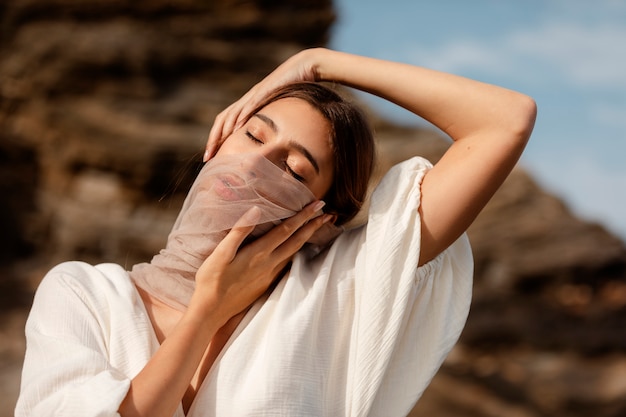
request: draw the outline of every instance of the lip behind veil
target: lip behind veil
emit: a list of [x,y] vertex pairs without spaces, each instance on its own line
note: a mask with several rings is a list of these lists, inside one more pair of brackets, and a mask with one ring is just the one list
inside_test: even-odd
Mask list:
[[[289,175],[262,155],[253,153],[230,155],[218,155],[207,162],[198,175],[190,191],[172,231],[179,229],[182,221],[190,211],[195,211],[192,221],[196,223],[193,228],[199,227],[199,219],[210,216],[211,220],[202,226],[211,225],[209,230],[197,230],[201,233],[210,233],[220,230],[229,230],[250,207],[255,206],[261,208],[262,214],[254,234],[258,237],[275,225],[299,212],[309,203],[315,200],[315,196],[306,186]],[[310,242],[319,245],[326,245],[344,230],[328,223],[311,237]],[[210,189],[216,186],[216,181],[228,181],[228,199],[211,198],[211,193],[204,195],[201,200],[199,190]],[[233,199],[236,195],[240,199]]]
[[[258,238],[277,224],[299,212],[307,204],[316,199],[308,188],[293,178],[287,175],[270,161],[257,155],[241,154],[215,157],[205,164],[193,184],[171,231],[165,248],[148,263],[136,264],[129,273],[137,286],[174,308],[184,312],[195,289],[195,275],[198,269],[228,232],[247,210],[254,206],[261,208],[261,217],[255,222],[254,238]],[[223,200],[216,197],[211,188],[219,176],[227,174],[242,179],[250,189],[244,194],[250,198],[236,200]],[[307,257],[316,255],[333,241],[344,230],[326,222],[312,237],[303,249]],[[246,174],[242,167],[254,161],[254,169]],[[254,185],[268,191],[264,197]]]

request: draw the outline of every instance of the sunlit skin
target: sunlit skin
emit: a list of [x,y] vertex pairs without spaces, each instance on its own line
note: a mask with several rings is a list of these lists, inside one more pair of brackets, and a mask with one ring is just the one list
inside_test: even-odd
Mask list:
[[249,119],[242,127],[231,134],[220,147],[216,155],[226,155],[246,153],[258,153],[266,158],[308,187],[318,199],[322,199],[329,189],[333,179],[333,157],[332,153],[329,122],[318,111],[305,101],[297,98],[284,98],[271,103]]

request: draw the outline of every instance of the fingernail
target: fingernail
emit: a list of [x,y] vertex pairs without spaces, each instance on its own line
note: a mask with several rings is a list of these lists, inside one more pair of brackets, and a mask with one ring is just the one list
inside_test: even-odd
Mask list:
[[206,149],[203,156],[203,162],[207,162],[209,158],[209,151],[210,150]]
[[258,206],[254,206],[247,210],[242,217],[242,219],[246,219],[243,221],[248,225],[255,225],[259,223],[261,216],[262,212],[260,208]]
[[315,204],[313,208],[315,212],[316,212],[320,210],[324,207],[326,203],[323,201],[321,200],[316,203]]

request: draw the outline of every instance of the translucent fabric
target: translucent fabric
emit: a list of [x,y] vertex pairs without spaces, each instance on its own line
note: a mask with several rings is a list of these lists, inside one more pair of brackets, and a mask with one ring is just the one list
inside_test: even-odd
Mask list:
[[[179,310],[185,309],[195,288],[195,273],[204,261],[233,226],[249,209],[255,206],[261,209],[261,216],[251,235],[252,239],[257,238],[285,219],[294,215],[315,198],[309,189],[263,156],[256,154],[219,155],[207,162],[198,175],[191,188],[170,234],[165,248],[148,263],[136,264],[129,273],[136,285],[167,304]],[[327,224],[309,240],[313,250],[327,244],[341,232],[340,228]]]

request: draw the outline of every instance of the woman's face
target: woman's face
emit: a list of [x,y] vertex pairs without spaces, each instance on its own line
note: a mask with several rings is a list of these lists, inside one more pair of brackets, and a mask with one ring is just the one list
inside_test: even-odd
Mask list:
[[218,151],[217,155],[248,153],[257,153],[265,157],[308,187],[317,198],[321,199],[330,188],[333,178],[333,157],[329,122],[314,108],[305,101],[297,98],[284,98],[271,103],[251,117],[247,123],[228,137]]

